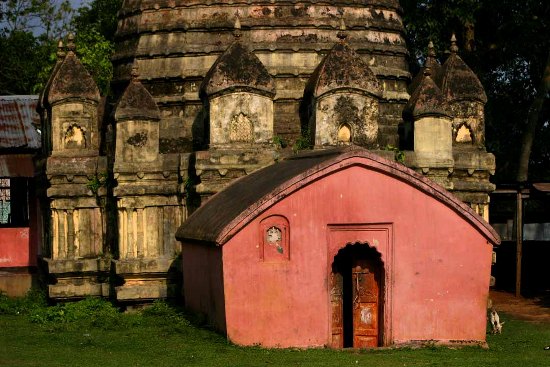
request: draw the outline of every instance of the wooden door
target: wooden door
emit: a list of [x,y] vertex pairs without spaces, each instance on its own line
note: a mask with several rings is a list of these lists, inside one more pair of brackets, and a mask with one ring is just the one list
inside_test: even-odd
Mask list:
[[331,345],[332,348],[343,348],[344,346],[343,310],[343,277],[340,273],[332,272],[330,279],[331,284],[330,291],[330,297],[332,314],[331,323],[331,334],[332,332]]
[[352,286],[353,341],[353,347],[358,348],[366,348],[377,347],[379,344],[379,300],[380,278],[379,269],[370,261],[362,259],[352,259],[352,272],[351,276]]

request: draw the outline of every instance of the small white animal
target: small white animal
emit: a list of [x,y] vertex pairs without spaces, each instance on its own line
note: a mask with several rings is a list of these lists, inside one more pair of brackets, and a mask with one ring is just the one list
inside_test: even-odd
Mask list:
[[505,322],[500,322],[499,316],[497,312],[494,308],[491,308],[491,310],[489,314],[489,320],[491,324],[492,330],[492,334],[501,334],[502,332],[502,326],[503,326]]

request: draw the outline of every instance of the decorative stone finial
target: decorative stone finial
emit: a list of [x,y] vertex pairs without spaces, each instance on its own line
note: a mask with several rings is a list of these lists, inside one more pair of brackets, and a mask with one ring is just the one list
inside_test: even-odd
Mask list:
[[131,69],[131,77],[132,81],[134,81],[138,80],[139,74],[139,69],[135,61],[134,62]]
[[430,40],[428,45],[428,49],[427,56],[430,57],[434,57],[435,59],[436,54],[434,45],[432,40]]
[[346,26],[342,13],[342,17],[340,19],[340,24],[339,28],[340,30],[337,35],[338,38],[342,40],[344,40],[347,38],[348,34],[346,31]]
[[75,36],[72,32],[68,34],[67,39],[67,51],[71,51],[74,52],[76,48],[74,41],[75,40]]
[[241,24],[240,19],[238,14],[237,12],[234,26],[234,31],[233,33],[234,37],[239,38],[242,36],[241,29]]
[[450,50],[452,54],[456,54],[458,51],[457,40],[455,35],[453,32],[451,39],[451,45]]
[[430,67],[426,65],[423,72],[424,76],[430,76],[432,75],[432,71]]
[[60,39],[58,42],[57,49],[57,53],[56,53],[58,60],[59,60],[63,59],[66,55],[66,53],[64,47],[63,41]]

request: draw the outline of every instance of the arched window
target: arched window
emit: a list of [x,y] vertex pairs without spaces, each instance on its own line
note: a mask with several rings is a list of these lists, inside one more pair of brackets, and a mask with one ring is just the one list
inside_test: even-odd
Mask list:
[[338,143],[343,144],[347,144],[351,143],[351,139],[352,135],[351,132],[351,128],[347,123],[343,124],[339,127],[338,134],[337,139],[338,137]]

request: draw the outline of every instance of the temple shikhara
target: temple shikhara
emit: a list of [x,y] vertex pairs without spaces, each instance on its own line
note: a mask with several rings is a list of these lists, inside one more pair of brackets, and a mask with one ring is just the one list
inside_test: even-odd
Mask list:
[[[206,314],[211,323],[236,343],[248,345],[291,346],[373,347],[429,340],[448,342],[485,342],[485,305],[489,288],[492,246],[501,240],[487,223],[489,195],[495,188],[489,180],[495,169],[495,157],[485,149],[484,105],[488,99],[478,78],[462,59],[455,39],[450,33],[448,50],[435,50],[431,43],[426,50],[424,66],[417,75],[411,75],[401,9],[397,0],[286,1],[125,0],[120,11],[111,96],[103,96],[80,60],[71,35],[59,44],[57,62],[37,104],[42,120],[42,152],[37,162],[42,219],[41,263],[47,273],[49,298],[61,301],[93,296],[108,297],[127,307],[161,298],[181,298],[191,310]],[[448,54],[441,65],[435,57]]]

